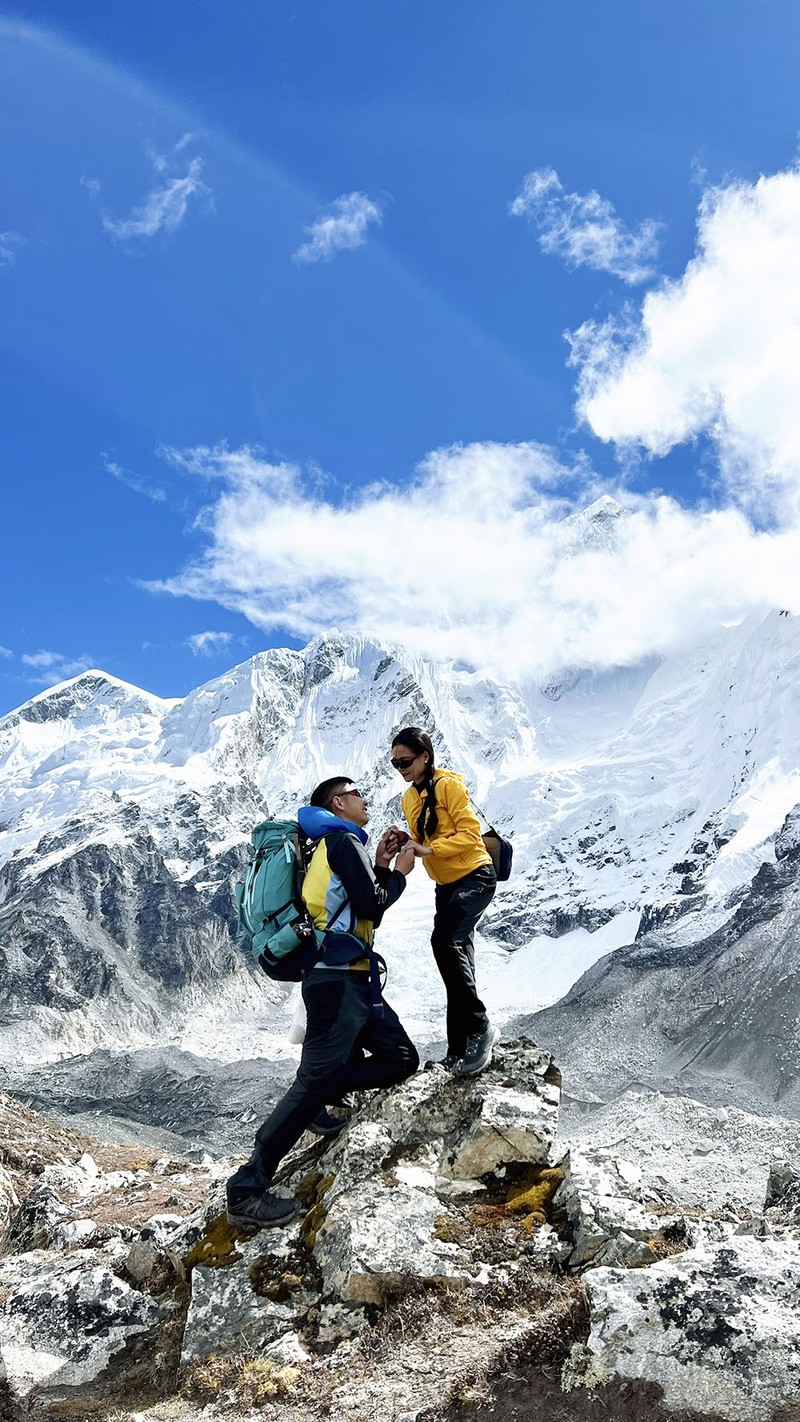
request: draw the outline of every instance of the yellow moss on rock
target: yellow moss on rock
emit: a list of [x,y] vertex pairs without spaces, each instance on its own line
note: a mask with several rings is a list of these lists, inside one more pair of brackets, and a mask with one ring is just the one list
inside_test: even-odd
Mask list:
[[236,1247],[238,1242],[249,1239],[253,1232],[233,1226],[228,1222],[225,1212],[214,1218],[208,1225],[204,1234],[201,1238],[183,1258],[183,1265],[188,1271],[197,1265],[215,1268],[225,1268],[243,1257]]
[[309,1207],[301,1226],[301,1240],[309,1251],[313,1250],[319,1230],[327,1216],[327,1210],[322,1202],[324,1196],[334,1183],[335,1175],[324,1176],[319,1172],[312,1172],[301,1181],[297,1188],[296,1193],[299,1199]]
[[323,1203],[318,1203],[306,1214],[301,1227],[301,1237],[305,1246],[309,1251],[313,1250],[319,1231],[327,1216],[327,1211]]
[[531,1169],[523,1180],[518,1182],[509,1189],[505,1207],[508,1213],[523,1214],[527,1217],[536,1216],[538,1224],[546,1222],[548,1209],[557,1190],[564,1179],[564,1173],[559,1167],[550,1167],[538,1166]]
[[299,1200],[309,1209],[319,1202],[320,1198],[328,1191],[334,1182],[335,1176],[331,1174],[326,1176],[319,1171],[313,1171],[302,1178],[296,1188],[295,1192]]
[[449,1243],[461,1244],[465,1238],[466,1228],[464,1221],[454,1217],[442,1214],[436,1217],[433,1233],[434,1237],[442,1242]]

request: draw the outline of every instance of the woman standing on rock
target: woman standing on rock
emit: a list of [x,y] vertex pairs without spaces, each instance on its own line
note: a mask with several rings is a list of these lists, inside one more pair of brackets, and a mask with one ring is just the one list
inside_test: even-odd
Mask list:
[[465,1077],[480,1072],[490,1060],[499,1033],[490,1023],[475,986],[474,929],[494,895],[497,881],[492,861],[483,841],[480,825],[462,775],[435,766],[431,737],[415,726],[398,731],[392,742],[391,763],[409,785],[401,802],[414,846],[435,884],[435,913],[431,942],[433,954],[447,993],[447,1052],[440,1065]]

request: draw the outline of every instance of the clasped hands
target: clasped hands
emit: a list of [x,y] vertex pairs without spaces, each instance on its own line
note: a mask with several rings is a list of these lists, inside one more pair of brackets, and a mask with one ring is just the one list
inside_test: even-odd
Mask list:
[[375,860],[376,867],[388,868],[396,854],[395,868],[407,875],[413,869],[415,858],[425,857],[433,853],[432,847],[421,844],[409,838],[406,832],[392,824],[383,834],[377,846]]

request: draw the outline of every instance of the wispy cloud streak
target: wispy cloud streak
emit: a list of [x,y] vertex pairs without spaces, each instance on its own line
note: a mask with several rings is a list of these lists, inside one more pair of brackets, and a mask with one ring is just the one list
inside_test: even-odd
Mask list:
[[142,203],[134,207],[128,217],[116,219],[104,214],[102,220],[103,228],[115,240],[123,242],[139,238],[150,239],[162,232],[171,233],[177,230],[186,219],[192,198],[203,196],[210,200],[211,191],[201,178],[205,166],[200,156],[192,157],[184,174],[171,176],[175,157],[182,151],[193,136],[185,134],[169,155],[151,150],[150,155],[155,171],[163,181],[149,191]]
[[226,649],[233,640],[233,634],[221,631],[206,631],[189,636],[187,643],[195,655],[211,656]]
[[352,192],[336,199],[305,231],[309,240],[299,247],[293,255],[293,261],[300,265],[323,261],[330,261],[339,251],[356,249],[365,243],[370,224],[381,225],[384,215],[380,206],[361,192]]
[[19,233],[12,231],[0,232],[0,271],[13,267],[16,263],[19,248],[25,245],[25,238]]
[[29,679],[36,685],[49,686],[76,676],[96,665],[91,658],[85,654],[71,658],[61,653],[42,649],[35,653],[21,655],[21,662],[35,673]]
[[653,220],[645,220],[634,230],[628,229],[617,215],[612,204],[594,191],[582,195],[565,190],[556,171],[551,168],[541,168],[526,175],[520,192],[510,205],[511,215],[527,217],[536,226],[540,248],[547,254],[559,256],[571,267],[586,266],[596,270],[609,272],[630,285],[648,280],[653,274],[658,247],[659,224]]
[[163,503],[166,499],[166,494],[164,490],[151,484],[145,479],[138,475],[127,470],[114,460],[104,457],[103,466],[107,473],[134,492],[140,494],[154,502]]

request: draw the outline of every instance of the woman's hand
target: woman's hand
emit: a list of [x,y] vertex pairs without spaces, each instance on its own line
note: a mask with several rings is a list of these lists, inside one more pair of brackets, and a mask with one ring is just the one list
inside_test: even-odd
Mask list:
[[417,857],[427,857],[433,854],[434,850],[433,846],[421,844],[415,841],[410,841],[410,846]]
[[407,877],[413,870],[416,857],[415,849],[418,847],[410,839],[399,851],[395,864],[395,869]]

